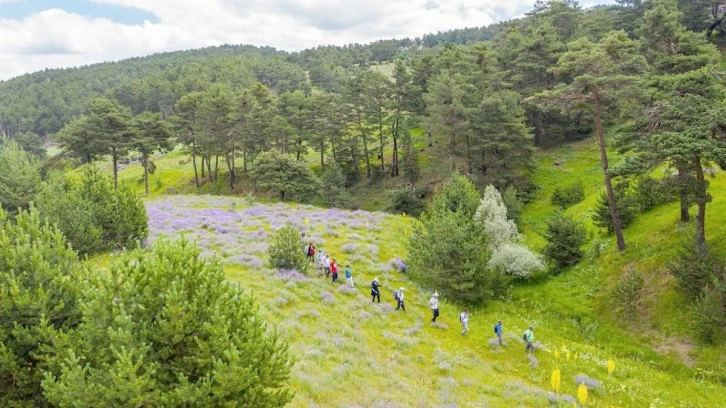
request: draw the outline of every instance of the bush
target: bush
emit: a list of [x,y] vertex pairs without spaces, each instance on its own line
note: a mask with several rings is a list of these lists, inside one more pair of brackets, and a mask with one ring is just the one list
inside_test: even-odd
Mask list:
[[38,208],[44,218],[56,225],[67,237],[72,246],[82,254],[87,254],[101,251],[133,247],[148,236],[148,220],[145,207],[136,193],[128,187],[122,185],[115,190],[111,178],[103,174],[95,167],[89,166],[84,171],[80,184],[76,184],[59,176],[53,176],[45,183],[38,197]]
[[644,279],[636,270],[631,268],[623,275],[618,283],[615,287],[612,294],[614,302],[617,306],[617,310],[625,319],[632,320],[637,314],[637,308],[640,298],[642,289],[644,285]]
[[417,217],[423,212],[425,203],[420,197],[415,186],[409,185],[399,189],[391,190],[386,193],[388,203],[385,209],[388,212],[401,214],[404,213],[412,216]]
[[327,166],[323,172],[321,181],[322,185],[321,192],[321,197],[324,205],[329,207],[344,208],[351,208],[353,205],[352,201],[345,189],[346,178],[341,168],[338,165],[332,164]]
[[[633,222],[637,213],[637,203],[635,197],[627,193],[627,183],[620,183],[614,187],[615,202],[617,211],[623,229]],[[610,233],[614,232],[614,225],[612,221],[607,193],[603,192],[600,197],[594,211],[592,218],[595,225],[606,229]]]
[[40,165],[37,159],[29,153],[22,149],[15,141],[3,136],[0,139],[0,205],[7,211],[13,214],[20,209],[27,209],[34,198],[41,185]]
[[513,186],[507,187],[502,195],[502,200],[507,209],[508,217],[515,221],[516,224],[520,221],[520,217],[523,210],[524,204],[522,200],[518,196],[517,189]]
[[659,205],[675,201],[676,197],[671,191],[670,182],[668,181],[657,180],[649,177],[645,177],[637,182],[635,189],[634,199],[640,212],[646,211]]
[[677,256],[676,260],[668,265],[669,271],[676,279],[682,292],[691,300],[696,300],[700,298],[705,288],[715,280],[724,274],[724,267],[716,256],[710,252],[707,245],[698,243],[694,237],[689,237],[682,244]]
[[83,196],[80,188],[60,174],[54,174],[43,185],[36,199],[36,206],[42,217],[50,223],[55,225],[61,230],[72,247],[81,255],[93,253],[104,249],[102,237],[103,233],[102,228],[97,223],[95,211],[98,207],[94,206],[92,202]]
[[438,213],[445,211],[454,212],[458,212],[469,218],[473,217],[479,206],[481,197],[475,186],[468,178],[457,171],[452,174],[450,178],[440,191],[437,192],[432,203],[432,211]]
[[269,331],[257,312],[252,298],[244,293],[240,287],[227,281],[223,269],[218,260],[205,260],[200,257],[200,250],[185,240],[173,243],[160,239],[150,253],[139,249],[123,255],[109,267],[107,274],[91,274],[83,293],[82,323],[77,329],[74,342],[67,352],[55,359],[62,369],[58,375],[47,374],[42,383],[49,403],[59,406],[230,406],[282,407],[292,399],[292,393],[284,386],[290,374],[291,362],[287,344],[280,341],[276,333]]
[[552,204],[560,206],[563,209],[580,202],[584,199],[584,186],[580,183],[576,183],[568,186],[555,188],[551,198]]
[[80,323],[80,309],[78,304],[80,283],[78,276],[79,267],[76,254],[68,247],[62,233],[56,228],[43,223],[35,210],[21,211],[13,221],[9,220],[8,213],[0,208],[0,320],[0,406],[48,406],[41,389],[43,372],[58,373],[58,366],[51,361],[54,354],[63,348],[67,338],[60,331],[68,332]]
[[715,280],[715,281],[704,289],[694,306],[693,315],[693,330],[695,337],[703,342],[713,344],[721,342],[726,332],[726,279]]
[[268,249],[271,266],[280,270],[296,270],[305,273],[308,263],[305,257],[304,243],[301,238],[300,231],[293,225],[288,223],[283,227],[276,231],[271,235]]
[[547,243],[544,249],[544,254],[553,264],[555,271],[559,271],[563,268],[576,264],[582,258],[583,253],[580,247],[585,243],[586,237],[585,231],[581,224],[570,217],[559,212],[547,221],[547,230],[545,237]]

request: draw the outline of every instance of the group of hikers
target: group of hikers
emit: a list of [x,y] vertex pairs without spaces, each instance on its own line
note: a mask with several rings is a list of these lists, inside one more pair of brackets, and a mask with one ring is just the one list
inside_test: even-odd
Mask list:
[[[322,271],[325,275],[326,279],[332,275],[332,283],[335,284],[338,278],[338,268],[336,259],[329,256],[322,251],[317,251],[313,243],[311,241],[306,247],[306,257],[314,263],[316,268]],[[521,339],[526,343],[525,352],[532,352],[535,350],[534,343],[534,327],[530,326],[523,334]],[[439,294],[435,291],[429,301],[429,306],[432,312],[432,317],[431,322],[435,323],[440,314],[439,311]],[[404,297],[404,288],[401,287],[393,292],[394,299],[397,303],[396,310],[406,311]],[[459,315],[459,321],[462,326],[462,330],[460,334],[464,336],[468,333],[469,327],[469,313],[468,309],[464,309]],[[372,303],[378,302],[380,305],[380,285],[376,276],[371,283],[371,289]],[[497,338],[499,346],[504,346],[503,337],[503,325],[502,320],[498,320],[494,327],[494,332]],[[349,265],[346,265],[345,271],[346,281],[351,288],[355,287],[353,281],[352,272]]]

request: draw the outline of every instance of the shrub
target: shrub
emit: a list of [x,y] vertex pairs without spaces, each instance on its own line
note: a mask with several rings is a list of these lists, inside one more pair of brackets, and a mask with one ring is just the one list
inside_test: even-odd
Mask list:
[[674,201],[676,196],[671,193],[670,184],[668,180],[657,180],[646,176],[638,181],[635,188],[634,199],[639,211],[646,211],[659,205]]
[[14,214],[20,209],[27,209],[41,185],[40,165],[37,159],[31,154],[22,149],[15,141],[3,136],[0,139],[0,203],[5,210]]
[[524,205],[522,200],[518,196],[517,189],[513,186],[507,187],[502,195],[502,200],[507,209],[507,213],[510,218],[515,221],[515,223],[519,222],[521,214],[523,210]]
[[55,362],[63,367],[58,375],[47,374],[42,384],[47,398],[54,406],[229,406],[282,407],[292,399],[292,393],[284,386],[290,374],[291,362],[286,343],[280,341],[276,333],[269,331],[257,312],[252,298],[244,293],[240,287],[227,281],[222,267],[217,260],[203,260],[197,247],[184,240],[173,243],[160,239],[151,252],[137,250],[123,255],[111,265],[107,274],[92,274],[83,292],[82,323],[68,352]]
[[285,201],[286,197],[294,197],[302,200],[315,195],[319,187],[319,181],[312,172],[306,163],[295,160],[288,155],[277,150],[273,149],[272,150],[260,153],[257,157],[254,164],[250,170],[249,174],[254,179],[256,187],[263,192],[270,191],[279,194],[280,201]]
[[[627,193],[627,183],[621,183],[615,186],[614,185],[615,202],[622,229],[634,222],[637,211],[637,205],[635,197]],[[614,232],[614,227],[611,216],[608,198],[606,192],[602,192],[594,211],[592,218],[595,225],[606,229],[610,233]]]
[[299,230],[293,224],[287,223],[284,227],[277,230],[271,235],[268,249],[271,266],[281,270],[288,270],[293,269],[302,272],[306,271],[308,263],[305,257],[305,253]]
[[558,205],[563,209],[580,202],[584,199],[584,186],[580,183],[576,183],[568,186],[555,188],[551,198],[552,204]]
[[64,347],[67,338],[60,331],[68,331],[77,326],[80,320],[80,309],[78,305],[80,283],[77,256],[67,245],[62,233],[56,228],[43,223],[35,210],[21,211],[12,222],[7,213],[0,208],[0,320],[0,406],[49,406],[42,393],[41,384],[44,370],[56,374],[58,366],[51,361],[53,355]]
[[711,285],[707,286],[694,305],[693,316],[693,330],[696,338],[703,342],[713,344],[722,341],[724,334],[726,334],[726,279],[715,280]]
[[631,268],[622,276],[613,290],[612,295],[617,306],[616,311],[622,315],[625,319],[632,320],[636,315],[637,308],[640,298],[642,289],[644,285],[644,279],[636,270]]
[[385,210],[392,213],[405,213],[417,217],[424,211],[424,201],[420,197],[415,186],[410,185],[397,189],[388,191],[386,194],[388,203]]
[[582,258],[583,253],[580,247],[585,243],[586,235],[584,228],[577,221],[561,212],[557,212],[554,216],[547,221],[547,230],[545,237],[547,243],[544,249],[544,254],[553,264],[556,271],[560,271],[562,268],[576,264]]
[[59,174],[53,174],[44,184],[36,198],[36,206],[42,217],[52,224],[56,225],[63,233],[68,241],[79,254],[90,254],[105,249],[102,238],[103,232],[101,227],[97,222],[95,210],[99,208],[83,196],[81,189],[63,176]]
[[677,256],[676,260],[668,265],[669,271],[676,279],[682,292],[689,298],[693,300],[699,299],[704,289],[716,279],[724,274],[724,267],[716,256],[710,252],[707,245],[698,243],[694,237],[689,237],[682,244]]
[[432,211],[439,213],[443,211],[458,212],[470,218],[473,217],[479,206],[481,197],[476,188],[468,178],[457,171],[453,173],[449,180],[435,196],[432,203]]
[[121,185],[118,189],[114,189],[112,180],[93,166],[88,166],[84,171],[80,184],[76,184],[59,176],[52,176],[43,186],[38,196],[38,208],[44,218],[56,225],[67,237],[72,246],[82,254],[92,253],[100,251],[133,247],[148,236],[148,219],[145,207],[136,193],[128,187]]

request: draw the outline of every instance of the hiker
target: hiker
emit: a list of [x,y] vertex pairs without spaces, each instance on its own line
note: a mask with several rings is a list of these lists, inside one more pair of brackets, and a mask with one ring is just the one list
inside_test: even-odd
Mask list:
[[322,272],[324,272],[323,267],[323,263],[324,253],[322,250],[317,252],[317,255],[315,259],[315,268],[321,271]]
[[394,297],[397,301],[397,306],[395,310],[399,310],[399,308],[403,310],[405,313],[404,294],[404,289],[402,286],[398,291],[394,292]]
[[435,292],[430,300],[430,307],[432,311],[433,315],[432,322],[436,322],[436,318],[439,316],[438,297],[439,296],[437,292]]
[[334,257],[332,261],[330,264],[330,270],[332,274],[332,283],[336,283],[338,276],[338,269],[337,264],[335,259]]
[[529,326],[528,330],[524,332],[523,337],[523,339],[526,343],[525,353],[531,350],[532,352],[536,349],[535,348],[533,344],[534,340],[534,336],[533,332],[534,330],[533,326]]
[[502,338],[503,332],[502,324],[502,320],[498,320],[498,321],[494,328],[494,331],[498,339],[499,345],[503,347],[503,342]]
[[323,259],[323,266],[326,278],[330,275],[331,269],[331,265],[329,255],[328,257],[327,253]]
[[352,273],[349,265],[346,265],[345,274],[346,280],[348,284],[349,284],[351,288],[354,288],[353,278],[352,277]]
[[315,249],[314,245],[311,243],[310,242],[308,246],[306,258],[310,260],[311,262],[314,261]]
[[378,278],[376,277],[375,277],[371,284],[372,303],[375,303],[376,298],[377,298],[379,305],[380,303],[380,295],[378,282]]
[[461,333],[459,333],[463,336],[467,335],[468,330],[469,314],[468,309],[465,309],[459,316],[460,323],[462,324],[463,329]]

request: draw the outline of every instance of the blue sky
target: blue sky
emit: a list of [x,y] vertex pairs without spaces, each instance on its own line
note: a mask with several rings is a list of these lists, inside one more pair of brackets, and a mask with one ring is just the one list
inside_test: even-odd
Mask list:
[[152,13],[135,8],[111,4],[95,3],[89,0],[15,0],[7,3],[0,2],[0,18],[7,19],[20,20],[30,16],[41,11],[53,8],[59,8],[69,12],[74,13],[91,18],[107,18],[115,22],[125,24],[141,24],[146,20],[157,24],[160,20]]
[[[535,0],[54,0],[0,0],[0,80],[47,68],[71,67],[171,51],[225,44],[248,44],[273,47],[290,51],[331,44],[365,43],[381,39],[411,37],[459,28],[481,26],[516,17],[531,9]],[[599,4],[612,4],[615,0],[579,0],[583,8]]]

